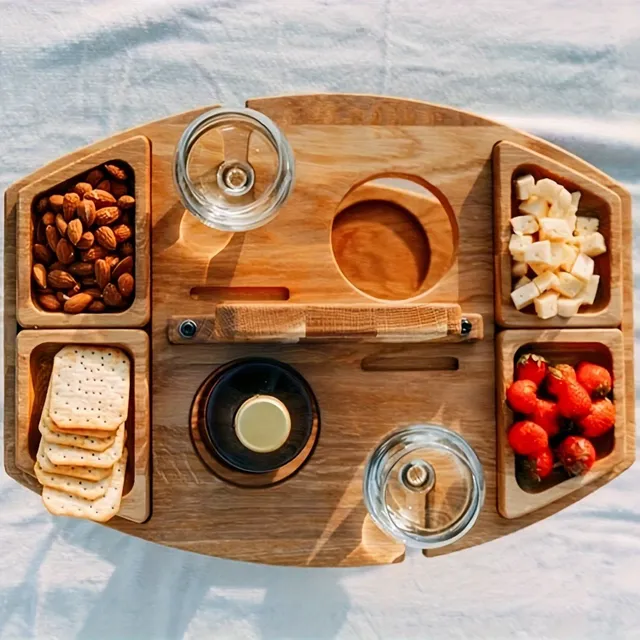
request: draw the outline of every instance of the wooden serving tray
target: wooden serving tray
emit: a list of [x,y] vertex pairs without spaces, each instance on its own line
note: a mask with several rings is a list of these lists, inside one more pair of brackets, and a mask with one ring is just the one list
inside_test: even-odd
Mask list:
[[[402,561],[405,548],[381,533],[369,520],[362,499],[362,473],[368,455],[389,430],[422,422],[435,422],[460,432],[474,448],[484,467],[488,497],[476,525],[461,541],[425,555],[448,553],[504,536],[566,507],[622,472],[635,459],[635,437],[630,196],[619,184],[589,164],[542,140],[463,111],[415,101],[371,96],[315,95],[250,100],[247,105],[273,119],[286,135],[296,158],[296,184],[289,199],[271,224],[242,235],[209,230],[184,211],[171,179],[175,146],[186,125],[205,110],[200,109],[141,126],[63,157],[10,187],[5,196],[5,465],[10,476],[37,491],[37,483],[19,467],[22,420],[15,407],[27,399],[13,394],[21,352],[15,334],[24,333],[16,318],[16,231],[21,190],[57,171],[70,178],[78,172],[72,165],[136,136],[143,136],[150,144],[151,238],[151,322],[144,327],[151,339],[151,449],[152,453],[151,516],[144,524],[116,517],[108,526],[166,545],[227,558],[284,565],[353,566]],[[609,243],[619,231],[618,269],[613,261],[601,322],[583,317],[570,325],[619,329],[613,364],[616,376],[616,399],[625,418],[616,427],[616,455],[603,459],[600,472],[536,502],[510,491],[508,454],[504,451],[502,406],[495,398],[509,376],[508,345],[532,342],[574,344],[562,328],[541,327],[534,316],[501,313],[503,258],[501,248],[513,172],[526,165],[592,192],[593,203],[607,201]],[[257,355],[276,358],[295,367],[308,381],[318,400],[321,418],[315,449],[291,477],[266,487],[239,487],[216,476],[192,439],[198,417],[196,395],[214,369],[238,358]],[[376,178],[408,178],[430,190],[427,198],[369,183]],[[186,318],[196,321],[196,339],[184,339],[178,328]],[[499,335],[498,317],[505,326],[531,329],[524,338],[508,330]],[[516,145],[518,159],[506,164],[503,143]],[[348,246],[355,233],[359,239],[356,255]],[[386,341],[391,317],[393,340]]]

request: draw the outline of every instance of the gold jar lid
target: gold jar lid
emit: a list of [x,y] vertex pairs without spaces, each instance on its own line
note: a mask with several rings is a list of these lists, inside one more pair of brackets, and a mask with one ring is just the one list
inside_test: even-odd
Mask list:
[[234,423],[235,432],[239,440],[248,449],[257,453],[268,453],[279,449],[287,440],[291,431],[291,417],[284,403],[272,396],[264,395],[256,395],[244,402],[239,408],[235,416]]

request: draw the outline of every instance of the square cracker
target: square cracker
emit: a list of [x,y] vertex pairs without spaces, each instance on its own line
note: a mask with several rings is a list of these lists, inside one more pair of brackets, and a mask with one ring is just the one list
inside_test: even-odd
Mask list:
[[84,518],[99,522],[105,522],[111,519],[119,511],[124,484],[127,453],[125,449],[122,457],[114,466],[110,484],[104,496],[93,501],[84,499],[62,491],[44,486],[42,494],[42,501],[49,512],[55,515],[63,515],[80,518]]
[[44,448],[46,443],[41,439],[36,458],[42,469],[46,472],[93,481],[98,481],[106,477],[110,476],[112,472],[112,468],[103,468],[55,465],[47,458]]
[[102,452],[89,451],[72,446],[67,446],[46,442],[44,444],[44,451],[46,456],[54,465],[71,466],[88,466],[98,468],[110,468],[119,460],[123,453],[126,432],[124,422],[118,429],[113,444]]
[[55,422],[49,418],[48,427],[51,432],[54,433],[70,435],[78,435],[98,439],[107,439],[115,436],[116,429],[110,430],[82,429],[61,427],[55,424]]
[[71,477],[51,473],[43,471],[41,467],[37,461],[34,466],[34,470],[37,478],[41,485],[55,489],[74,496],[89,500],[95,500],[104,496],[111,482],[111,475],[98,481],[94,482]]
[[130,362],[126,354],[119,349],[111,347],[69,345],[61,349],[55,356],[52,373],[52,394],[50,402],[50,416],[56,425],[81,429],[113,430],[126,421],[128,411],[130,380]]
[[110,447],[115,441],[115,435],[111,435],[106,438],[97,439],[92,437],[88,437],[75,434],[63,434],[51,431],[51,426],[52,422],[49,416],[49,404],[51,392],[51,380],[50,380],[39,423],[39,430],[46,443],[58,444],[65,446],[70,446],[93,451],[103,451]]

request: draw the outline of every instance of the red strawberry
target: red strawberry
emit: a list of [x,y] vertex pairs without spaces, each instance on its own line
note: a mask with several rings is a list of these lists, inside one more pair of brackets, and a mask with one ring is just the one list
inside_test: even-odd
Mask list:
[[581,362],[576,369],[576,374],[577,380],[587,391],[591,397],[598,398],[606,396],[612,390],[612,379],[608,370],[601,366],[586,362]]
[[540,386],[546,375],[548,366],[546,359],[535,354],[525,354],[520,357],[516,365],[516,376],[517,380],[531,380],[538,386]]
[[558,404],[558,412],[564,417],[569,419],[578,420],[588,415],[591,409],[592,402],[586,390],[578,383],[570,380],[559,382]]
[[578,425],[582,428],[582,432],[585,437],[591,438],[600,436],[610,430],[615,425],[616,413],[615,406],[607,397],[593,402],[590,413],[585,417],[578,421]]
[[575,436],[569,436],[562,442],[558,448],[557,453],[559,459],[566,471],[571,475],[575,476],[584,474],[593,466],[596,457],[596,453],[594,448],[590,441],[583,437]]
[[537,385],[530,380],[519,380],[512,383],[508,388],[506,392],[506,397],[509,404],[513,411],[527,415],[532,413],[536,407],[537,399]]
[[569,365],[562,364],[549,368],[546,378],[547,389],[550,394],[557,396],[560,385],[563,380],[576,380],[576,375],[574,369]]
[[539,482],[550,474],[553,469],[553,455],[550,449],[548,448],[528,457],[523,464],[524,471],[527,479]]
[[553,437],[559,433],[560,429],[560,415],[559,415],[557,403],[546,399],[538,399],[536,405],[535,409],[531,417],[533,422],[534,422],[543,428],[547,433],[549,437]]
[[533,455],[548,448],[548,437],[543,428],[531,421],[521,421],[512,425],[508,433],[508,441],[515,453],[522,455]]

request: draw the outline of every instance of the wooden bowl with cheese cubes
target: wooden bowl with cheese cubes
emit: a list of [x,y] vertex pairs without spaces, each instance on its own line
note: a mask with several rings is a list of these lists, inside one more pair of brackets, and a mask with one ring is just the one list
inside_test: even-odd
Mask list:
[[508,142],[500,142],[494,150],[496,297],[496,318],[499,324],[507,328],[584,326],[615,327],[621,323],[622,301],[620,246],[620,199],[613,191],[558,163]]

